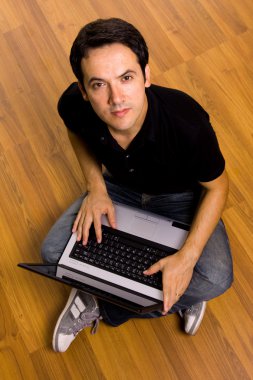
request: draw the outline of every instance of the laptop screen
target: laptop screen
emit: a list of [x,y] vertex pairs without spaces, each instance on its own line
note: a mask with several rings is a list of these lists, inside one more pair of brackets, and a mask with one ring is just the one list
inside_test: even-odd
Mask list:
[[143,314],[155,310],[162,310],[162,303],[149,297],[143,297],[137,293],[130,291],[126,292],[123,288],[112,286],[108,283],[106,281],[94,279],[90,276],[85,276],[82,272],[81,274],[71,270],[69,268],[65,268],[56,264],[48,264],[20,263],[18,266],[33,272],[66,284],[74,288],[77,288],[85,292],[95,296],[107,302],[113,303],[121,307],[126,308],[134,312]]

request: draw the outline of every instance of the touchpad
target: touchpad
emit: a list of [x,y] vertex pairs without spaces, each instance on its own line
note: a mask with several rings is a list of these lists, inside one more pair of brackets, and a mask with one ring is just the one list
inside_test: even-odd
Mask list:
[[130,233],[146,239],[152,240],[152,238],[156,232],[157,227],[158,223],[155,218],[150,219],[145,218],[142,214],[136,214],[132,220],[131,223],[130,229]]

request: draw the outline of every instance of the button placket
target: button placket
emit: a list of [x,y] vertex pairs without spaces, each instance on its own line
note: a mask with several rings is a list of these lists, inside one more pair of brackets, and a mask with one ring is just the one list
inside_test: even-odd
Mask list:
[[127,169],[130,174],[133,174],[135,170],[133,167],[132,168],[129,161],[130,157],[130,154],[126,154],[125,158],[126,166]]

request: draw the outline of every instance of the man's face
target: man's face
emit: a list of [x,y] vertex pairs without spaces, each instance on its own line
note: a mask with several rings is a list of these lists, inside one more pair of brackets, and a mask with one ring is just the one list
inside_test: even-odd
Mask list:
[[145,87],[150,87],[150,80],[149,67],[146,65],[146,80],[144,80],[143,73],[135,55],[132,50],[121,44],[115,43],[90,50],[87,57],[82,59],[81,65],[84,76],[84,83],[85,91],[83,94],[85,100],[89,100],[94,110],[101,119],[107,124],[113,134],[124,133],[136,134],[140,129],[146,116],[147,108],[147,100],[145,92]]

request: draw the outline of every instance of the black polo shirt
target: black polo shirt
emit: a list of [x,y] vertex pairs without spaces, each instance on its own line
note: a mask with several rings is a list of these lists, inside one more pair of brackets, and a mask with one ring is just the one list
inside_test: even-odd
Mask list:
[[207,182],[215,179],[224,171],[225,162],[220,150],[215,133],[209,121],[209,116],[197,102],[183,92],[154,85],[146,89],[148,104],[148,111],[142,128],[126,150],[120,147],[109,131],[105,123],[101,121],[93,110],[89,102],[84,101],[76,82],[74,83],[62,94],[58,104],[58,111],[66,126],[73,132],[83,138],[97,158],[107,169],[117,182],[139,192],[154,194],[181,192],[197,188],[199,182]]

